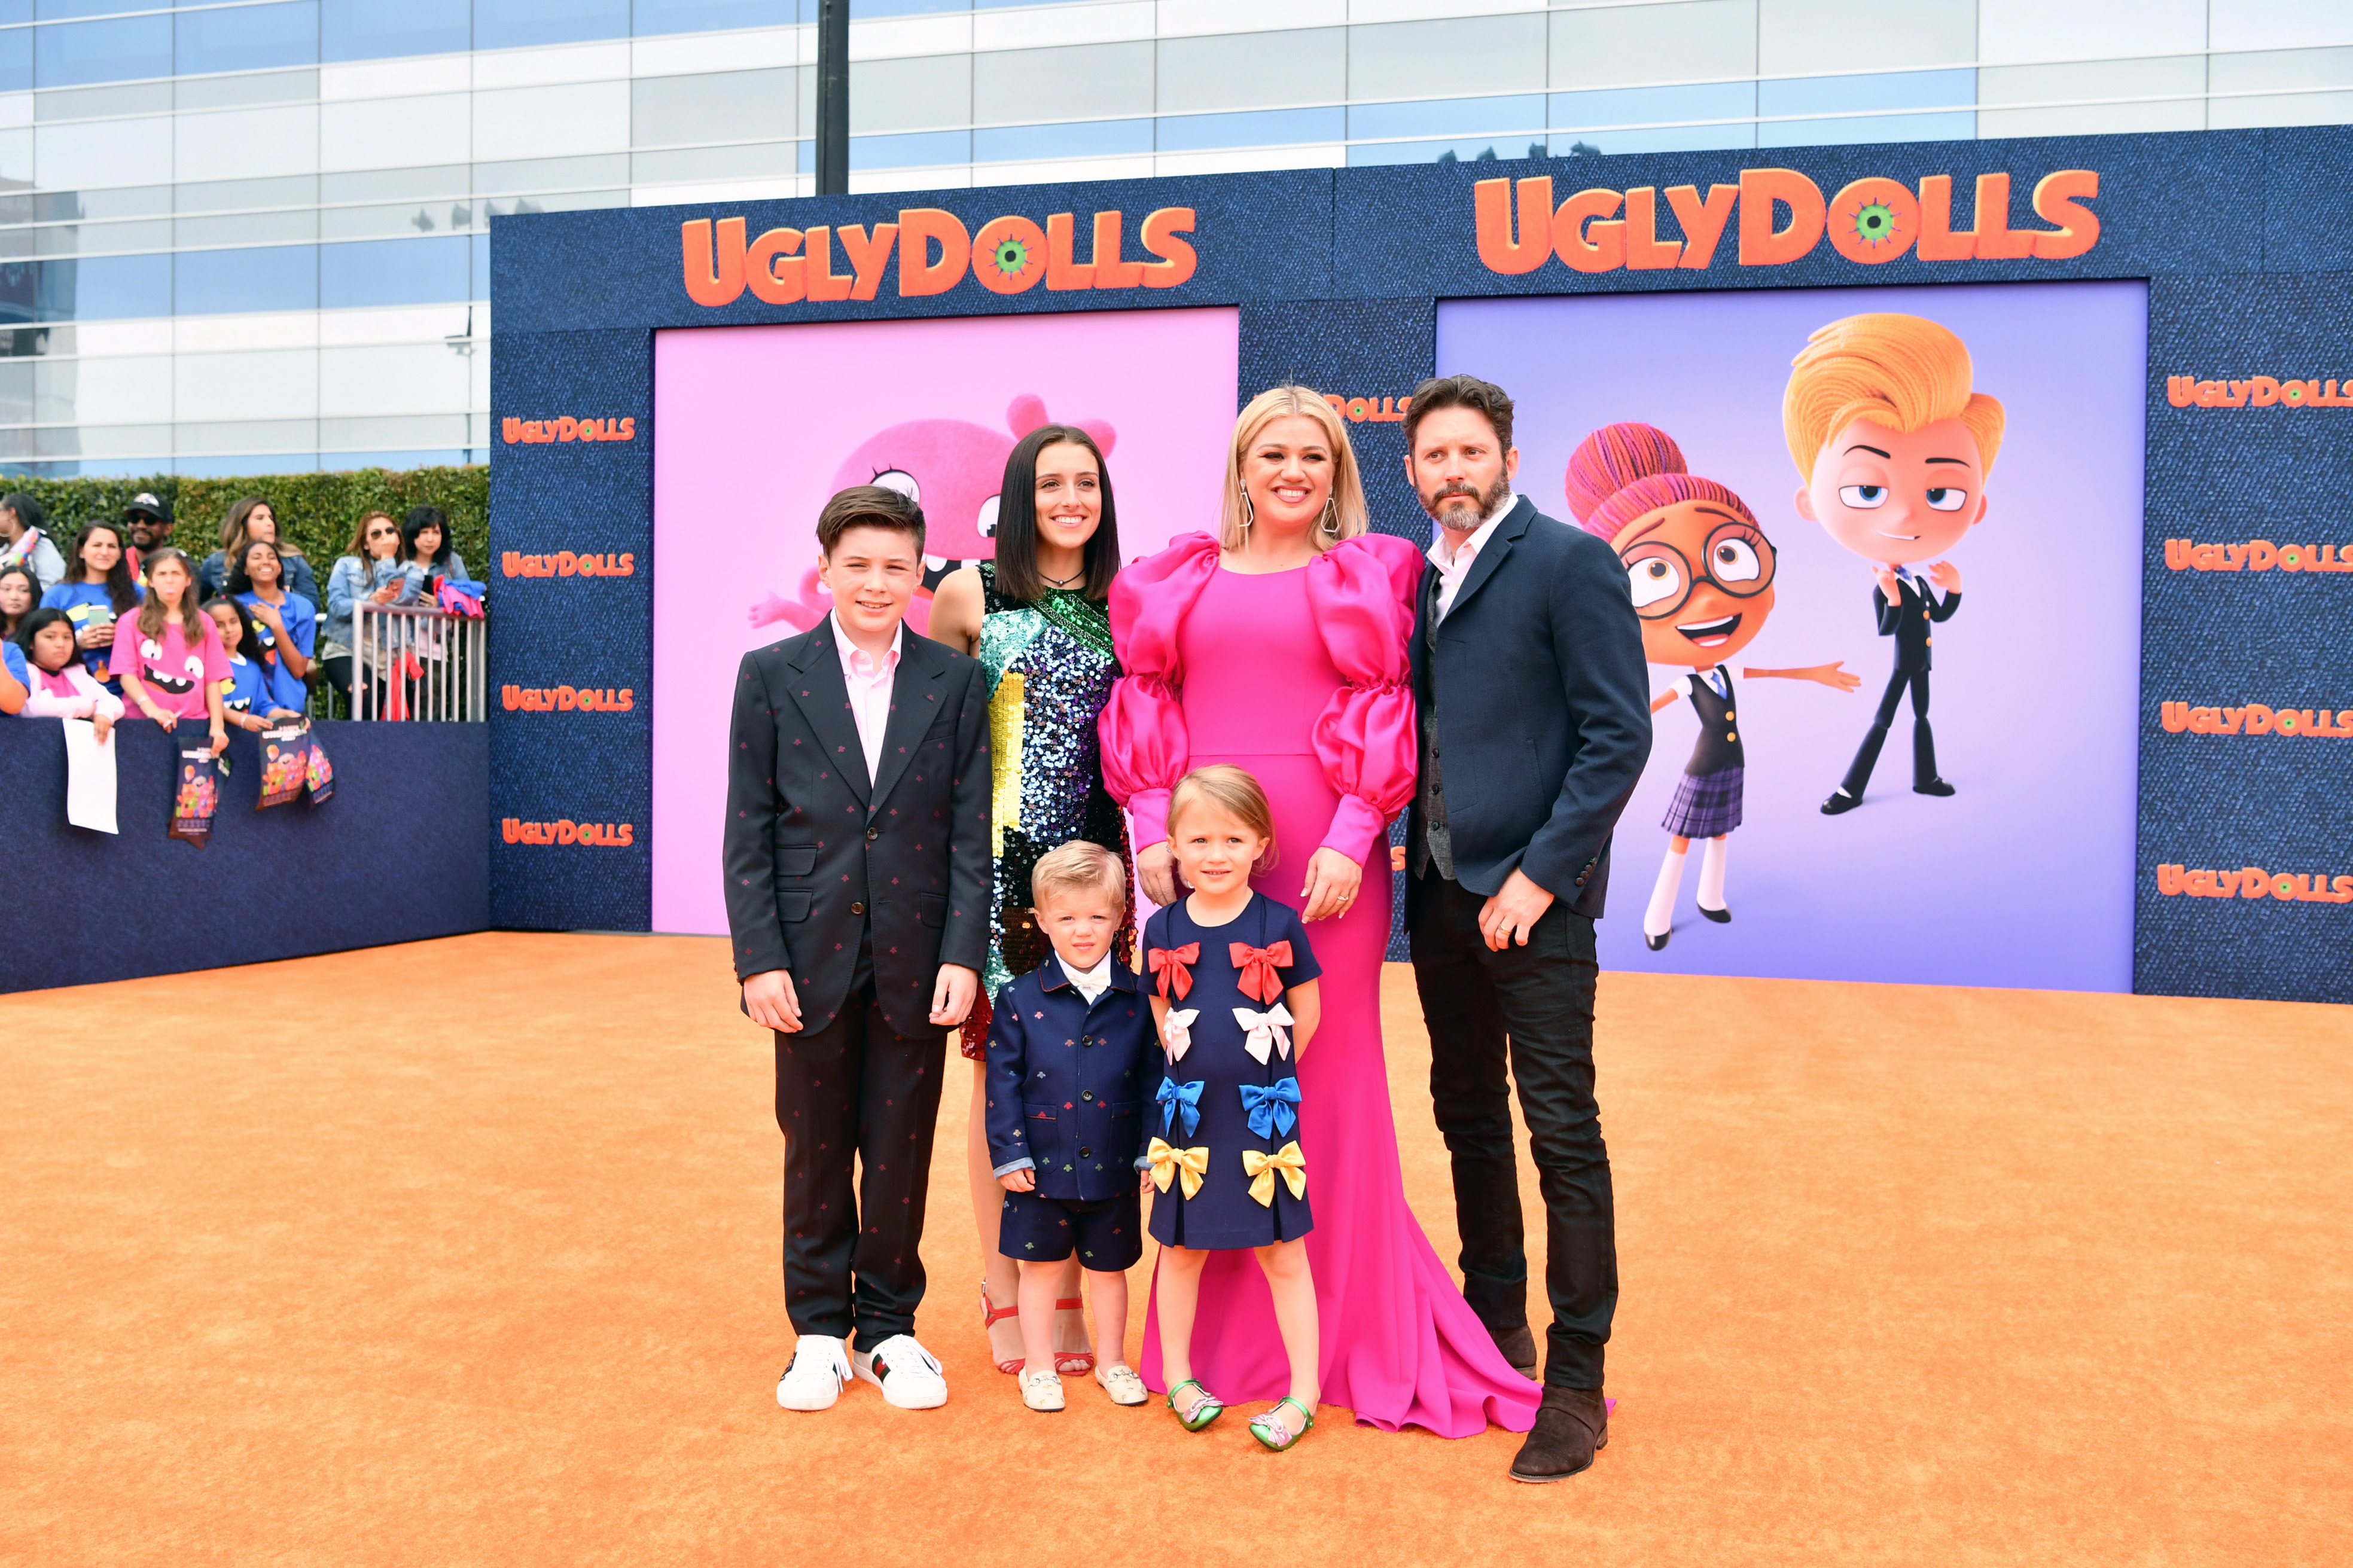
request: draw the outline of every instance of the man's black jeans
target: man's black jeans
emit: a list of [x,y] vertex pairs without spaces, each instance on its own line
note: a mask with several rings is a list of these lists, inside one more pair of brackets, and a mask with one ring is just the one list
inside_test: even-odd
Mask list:
[[1531,931],[1527,943],[1491,952],[1480,936],[1477,918],[1485,900],[1432,869],[1418,879],[1409,929],[1416,981],[1432,1045],[1431,1089],[1437,1122],[1451,1152],[1466,1300],[1492,1331],[1525,1325],[1527,1266],[1509,1103],[1510,1079],[1516,1081],[1547,1215],[1547,1290],[1553,1310],[1545,1373],[1546,1385],[1585,1389],[1603,1387],[1604,1354],[1618,1294],[1612,1189],[1595,1094],[1592,1028],[1598,969],[1593,922],[1556,900]]

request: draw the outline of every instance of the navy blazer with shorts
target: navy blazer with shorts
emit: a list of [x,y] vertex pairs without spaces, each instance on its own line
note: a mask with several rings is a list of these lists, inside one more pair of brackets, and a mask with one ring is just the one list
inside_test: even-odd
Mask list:
[[[1532,500],[1522,495],[1482,546],[1430,647],[1440,576],[1433,566],[1423,574],[1411,652],[1419,722],[1435,727],[1455,879],[1468,891],[1492,897],[1516,867],[1580,915],[1599,919],[1605,902],[1610,834],[1647,762],[1651,738],[1645,654],[1623,564],[1609,542],[1540,513]],[[1422,826],[1418,798],[1407,844],[1418,847]],[[1409,900],[1419,879],[1409,878]]]
[[1036,1194],[1050,1199],[1092,1203],[1137,1190],[1137,1163],[1144,1148],[1142,1108],[1151,1075],[1162,1065],[1153,1009],[1133,973],[1115,961],[1110,965],[1110,984],[1091,1007],[1050,952],[1042,965],[1006,984],[997,999],[987,1049],[985,1120],[992,1169],[998,1176],[1024,1167],[1036,1169]]

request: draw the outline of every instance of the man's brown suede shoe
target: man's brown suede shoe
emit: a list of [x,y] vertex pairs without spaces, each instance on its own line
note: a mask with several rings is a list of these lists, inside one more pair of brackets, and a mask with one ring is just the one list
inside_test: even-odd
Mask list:
[[1509,1364],[1532,1381],[1537,1377],[1538,1355],[1536,1344],[1530,1328],[1524,1323],[1507,1331],[1489,1330],[1491,1336]]
[[1547,1387],[1535,1425],[1511,1468],[1510,1474],[1515,1481],[1543,1483],[1562,1480],[1592,1466],[1597,1450],[1608,1444],[1608,1407],[1601,1391]]

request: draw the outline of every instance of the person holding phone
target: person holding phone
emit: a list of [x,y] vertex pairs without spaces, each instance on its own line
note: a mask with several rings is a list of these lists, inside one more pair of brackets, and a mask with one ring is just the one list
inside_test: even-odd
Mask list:
[[49,588],[42,596],[41,606],[64,610],[74,626],[84,665],[96,679],[114,689],[110,666],[116,621],[138,608],[144,595],[128,563],[121,526],[102,520],[86,525],[78,538],[67,579]]
[[422,577],[400,563],[403,529],[388,513],[380,510],[364,513],[358,524],[348,552],[337,560],[331,571],[317,642],[318,661],[329,683],[351,697],[357,662],[353,622],[356,605],[363,601],[379,606],[415,603]]

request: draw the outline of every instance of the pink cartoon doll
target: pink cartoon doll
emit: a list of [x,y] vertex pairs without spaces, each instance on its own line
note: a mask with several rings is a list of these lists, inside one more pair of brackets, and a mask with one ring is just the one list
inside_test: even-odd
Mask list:
[[[931,594],[949,574],[994,556],[999,485],[1008,458],[1018,439],[1050,422],[1043,399],[1026,393],[1013,399],[1006,413],[1006,432],[955,419],[920,419],[887,427],[860,445],[844,460],[832,479],[835,489],[870,482],[904,494],[923,510],[926,531],[923,583],[906,616],[911,626],[927,635]],[[772,593],[748,611],[753,627],[782,623],[802,631],[814,626],[831,607],[813,564],[796,584],[796,600]],[[1065,421],[1087,431],[1106,454],[1113,448],[1116,432],[1102,422]]]
[[[1745,756],[1728,661],[1756,638],[1773,609],[1777,553],[1746,504],[1723,484],[1689,474],[1681,450],[1666,433],[1646,424],[1621,422],[1589,434],[1570,458],[1565,484],[1570,508],[1586,530],[1610,542],[1625,564],[1649,663],[1690,668],[1691,674],[1653,699],[1654,714],[1687,692],[1699,721],[1699,736],[1662,824],[1672,839],[1643,920],[1644,941],[1653,952],[1666,947],[1687,851],[1694,838],[1706,840],[1696,901],[1702,917],[1719,924],[1731,921],[1724,889],[1728,837],[1743,821]],[[1798,668],[1743,668],[1743,677],[1811,680],[1851,694],[1861,682],[1839,662]]]

